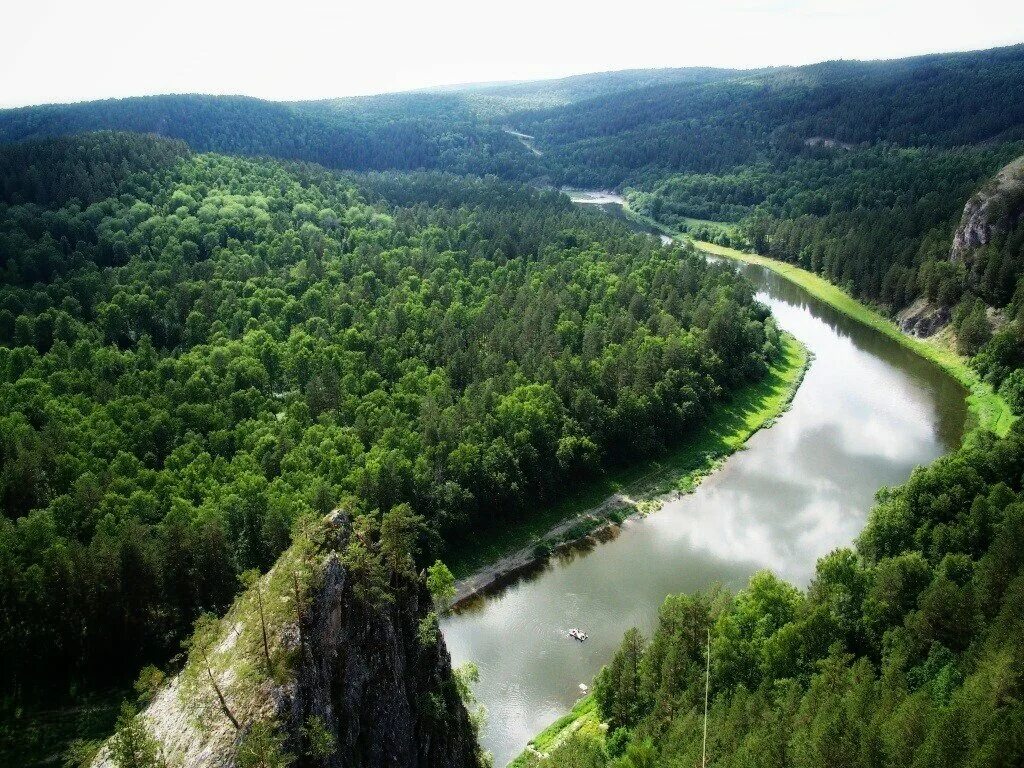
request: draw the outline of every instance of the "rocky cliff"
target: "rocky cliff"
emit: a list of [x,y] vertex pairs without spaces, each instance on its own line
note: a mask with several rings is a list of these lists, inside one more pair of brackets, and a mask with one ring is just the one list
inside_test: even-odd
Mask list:
[[[225,618],[197,631],[185,669],[161,689],[136,720],[171,767],[195,768],[211,766],[276,765],[380,768],[443,768],[482,765],[472,723],[462,700],[442,635],[437,631],[431,598],[420,577],[384,567],[373,542],[364,545],[362,532],[352,533],[348,518],[336,512],[316,534],[293,546],[272,570],[242,595]],[[109,741],[93,765],[114,768],[117,747]],[[354,534],[361,537],[354,551],[347,547]]]
[[952,261],[970,262],[971,251],[988,244],[997,230],[1008,231],[1024,216],[1024,157],[1020,157],[1008,164],[989,182],[966,203],[959,225],[954,235],[950,256]]
[[923,338],[932,336],[937,333],[949,323],[952,315],[950,308],[928,302],[925,298],[921,298],[898,313],[896,317],[897,324],[904,333]]

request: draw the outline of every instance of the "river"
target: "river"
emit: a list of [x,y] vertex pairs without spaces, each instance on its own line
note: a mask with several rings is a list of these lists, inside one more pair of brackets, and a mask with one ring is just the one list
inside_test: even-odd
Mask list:
[[[541,571],[443,620],[442,629],[454,664],[475,661],[481,674],[475,693],[489,714],[480,739],[501,767],[519,753],[530,738],[572,707],[582,683],[589,684],[631,625],[650,631],[665,595],[696,590],[717,582],[739,589],[759,569],[768,568],[798,585],[807,585],[818,556],[851,543],[863,526],[877,488],[902,483],[915,468],[958,446],[967,417],[962,387],[936,367],[877,332],[860,325],[763,267],[740,265],[781,326],[806,344],[816,357],[789,410],[772,428],[760,432],[691,494],[671,502],[645,519],[626,522],[618,535],[586,552],[554,559]],[[591,638],[583,645],[565,636],[569,627],[581,627]]]

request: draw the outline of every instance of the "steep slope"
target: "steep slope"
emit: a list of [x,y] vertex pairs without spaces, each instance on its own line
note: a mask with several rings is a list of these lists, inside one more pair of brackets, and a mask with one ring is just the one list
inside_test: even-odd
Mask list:
[[973,251],[990,243],[996,233],[1006,234],[1016,226],[1024,212],[1024,157],[1019,157],[1001,169],[997,175],[967,202],[954,238],[950,256],[951,260],[968,262]]
[[[967,201],[953,236],[947,260],[937,261],[931,270],[939,283],[931,299],[923,296],[899,314],[898,320],[905,331],[925,336],[935,334],[952,320],[958,332],[967,324],[967,333],[984,339],[993,320],[999,322],[1006,318],[1003,309],[1012,303],[1009,313],[1011,317],[1017,313],[1015,297],[1024,268],[1024,183],[1024,155],[1005,165]],[[955,311],[949,298],[960,301]]]
[[[426,587],[407,553],[390,551],[379,530],[362,524],[354,531],[349,516],[336,511],[321,524],[311,526],[267,574],[240,597],[224,619],[200,622],[185,669],[158,691],[150,704],[103,747],[93,764],[97,768],[118,768],[132,744],[147,743],[170,764],[184,768],[274,764],[270,757],[298,760],[299,765],[442,768],[481,765],[472,722],[463,704]],[[245,762],[255,754],[265,762]]]

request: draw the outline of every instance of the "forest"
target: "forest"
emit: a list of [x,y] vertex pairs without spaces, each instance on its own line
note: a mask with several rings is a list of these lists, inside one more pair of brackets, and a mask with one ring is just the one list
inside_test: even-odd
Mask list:
[[[1011,238],[995,247],[1013,252],[969,271],[947,263],[948,243],[965,200],[1005,163],[1024,152],[1024,107],[1017,96],[1024,87],[1024,44],[989,50],[872,62],[845,61],[747,71],[701,68],[611,72],[538,82],[455,87],[435,91],[284,104],[240,97],[164,96],[0,110],[0,143],[107,129],[155,133],[184,140],[193,150],[278,157],[355,171],[424,170],[496,175],[509,181],[622,189],[637,213],[727,245],[744,247],[809,268],[894,314],[921,296],[952,308],[966,299],[957,316],[969,317],[975,297],[1002,308],[1016,291],[1019,244]],[[510,126],[531,135],[541,154],[536,156],[505,131]],[[692,219],[739,224],[729,230],[697,223]]]
[[521,176],[520,145],[497,127],[479,121],[459,97],[380,99],[364,105],[349,101],[343,106],[327,102],[283,103],[238,96],[209,96],[193,94],[125,98],[65,105],[49,105],[0,111],[0,144],[106,130],[150,133],[185,141],[193,150],[232,154],[270,156],[354,170],[396,170],[440,169],[463,173],[498,173],[510,178]]
[[1024,152],[1024,144],[1017,142],[991,147],[964,147],[948,150],[877,145],[870,148],[809,148],[797,156],[720,175],[699,174],[673,175],[658,181],[651,190],[630,192],[629,201],[639,213],[686,230],[688,217],[738,223],[744,238],[740,245],[759,253],[794,263],[820,274],[858,296],[895,312],[922,296],[954,307],[968,290],[997,306],[1005,306],[1013,296],[1018,276],[1017,260],[1003,259],[993,268],[980,264],[971,275],[949,262],[950,244],[965,201],[1005,163]]
[[883,144],[949,149],[959,146],[1024,140],[1024,108],[1016,97],[1024,79],[1024,44],[991,50],[873,62],[843,61],[738,73],[734,76],[658,84],[586,99],[546,109],[514,112],[503,119],[537,138],[548,165],[561,183],[604,187],[637,186],[673,173],[722,173],[778,157],[797,154],[813,144],[846,147]]
[[565,197],[498,182],[433,174],[343,177],[313,166],[194,153],[163,139],[97,133],[80,143],[65,139],[5,148],[0,165],[13,166],[0,207],[0,591],[3,702],[7,708],[44,703],[131,681],[144,664],[168,662],[200,611],[224,612],[245,570],[266,570],[289,544],[294,526],[341,505],[373,517],[407,504],[425,523],[418,545],[430,561],[447,547],[463,546],[488,525],[507,525],[610,466],[658,454],[699,427],[709,409],[736,388],[762,377],[778,350],[778,331],[748,285],[725,267],[710,266],[690,248],[666,248],[610,219],[574,208]]
[[[983,435],[959,451],[916,471],[903,487],[881,489],[867,525],[853,548],[836,550],[819,561],[814,579],[804,592],[764,571],[735,595],[720,589],[666,598],[650,639],[632,629],[593,685],[597,708],[609,731],[583,727],[540,764],[554,768],[643,768],[702,765],[706,669],[711,670],[706,757],[715,766],[867,768],[896,765],[929,768],[1020,766],[1024,760],[1024,704],[1021,693],[1024,640],[1024,504],[1021,499],[1024,464],[1024,431],[1018,421],[1006,439]],[[534,759],[519,759],[519,766],[534,765]]]

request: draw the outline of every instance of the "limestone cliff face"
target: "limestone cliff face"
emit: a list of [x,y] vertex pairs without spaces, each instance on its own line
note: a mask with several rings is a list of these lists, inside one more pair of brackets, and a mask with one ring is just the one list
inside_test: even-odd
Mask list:
[[[195,645],[185,669],[161,689],[139,718],[156,742],[169,766],[184,768],[232,767],[238,764],[239,750],[258,723],[272,723],[295,767],[324,766],[331,768],[476,768],[482,764],[473,727],[455,683],[442,635],[419,631],[433,604],[422,580],[391,575],[391,600],[368,599],[359,588],[359,579],[347,566],[341,553],[349,535],[347,518],[336,514],[319,543],[297,554],[294,546],[260,582],[260,611],[251,588],[219,623],[214,638],[200,650]],[[310,748],[308,730],[315,721],[330,734],[330,752],[321,755]],[[115,768],[109,747],[102,749],[93,765],[99,768]],[[309,565],[302,592],[289,588],[303,564]],[[265,663],[266,654],[261,627],[268,626],[271,666]]]
[[475,735],[468,716],[453,684],[449,654],[439,633],[436,642],[424,646],[418,638],[417,628],[430,609],[430,596],[420,583],[394,602],[381,607],[370,606],[355,596],[350,577],[335,554],[325,564],[323,584],[302,625],[303,639],[294,687],[282,702],[289,720],[297,729],[313,715],[333,726],[336,748],[327,766],[411,766],[435,768],[478,765]]
[[953,261],[970,262],[971,251],[989,243],[997,230],[1007,231],[1019,221],[1024,213],[1024,156],[1008,164],[997,175],[966,203],[959,225],[954,235],[950,256]]

